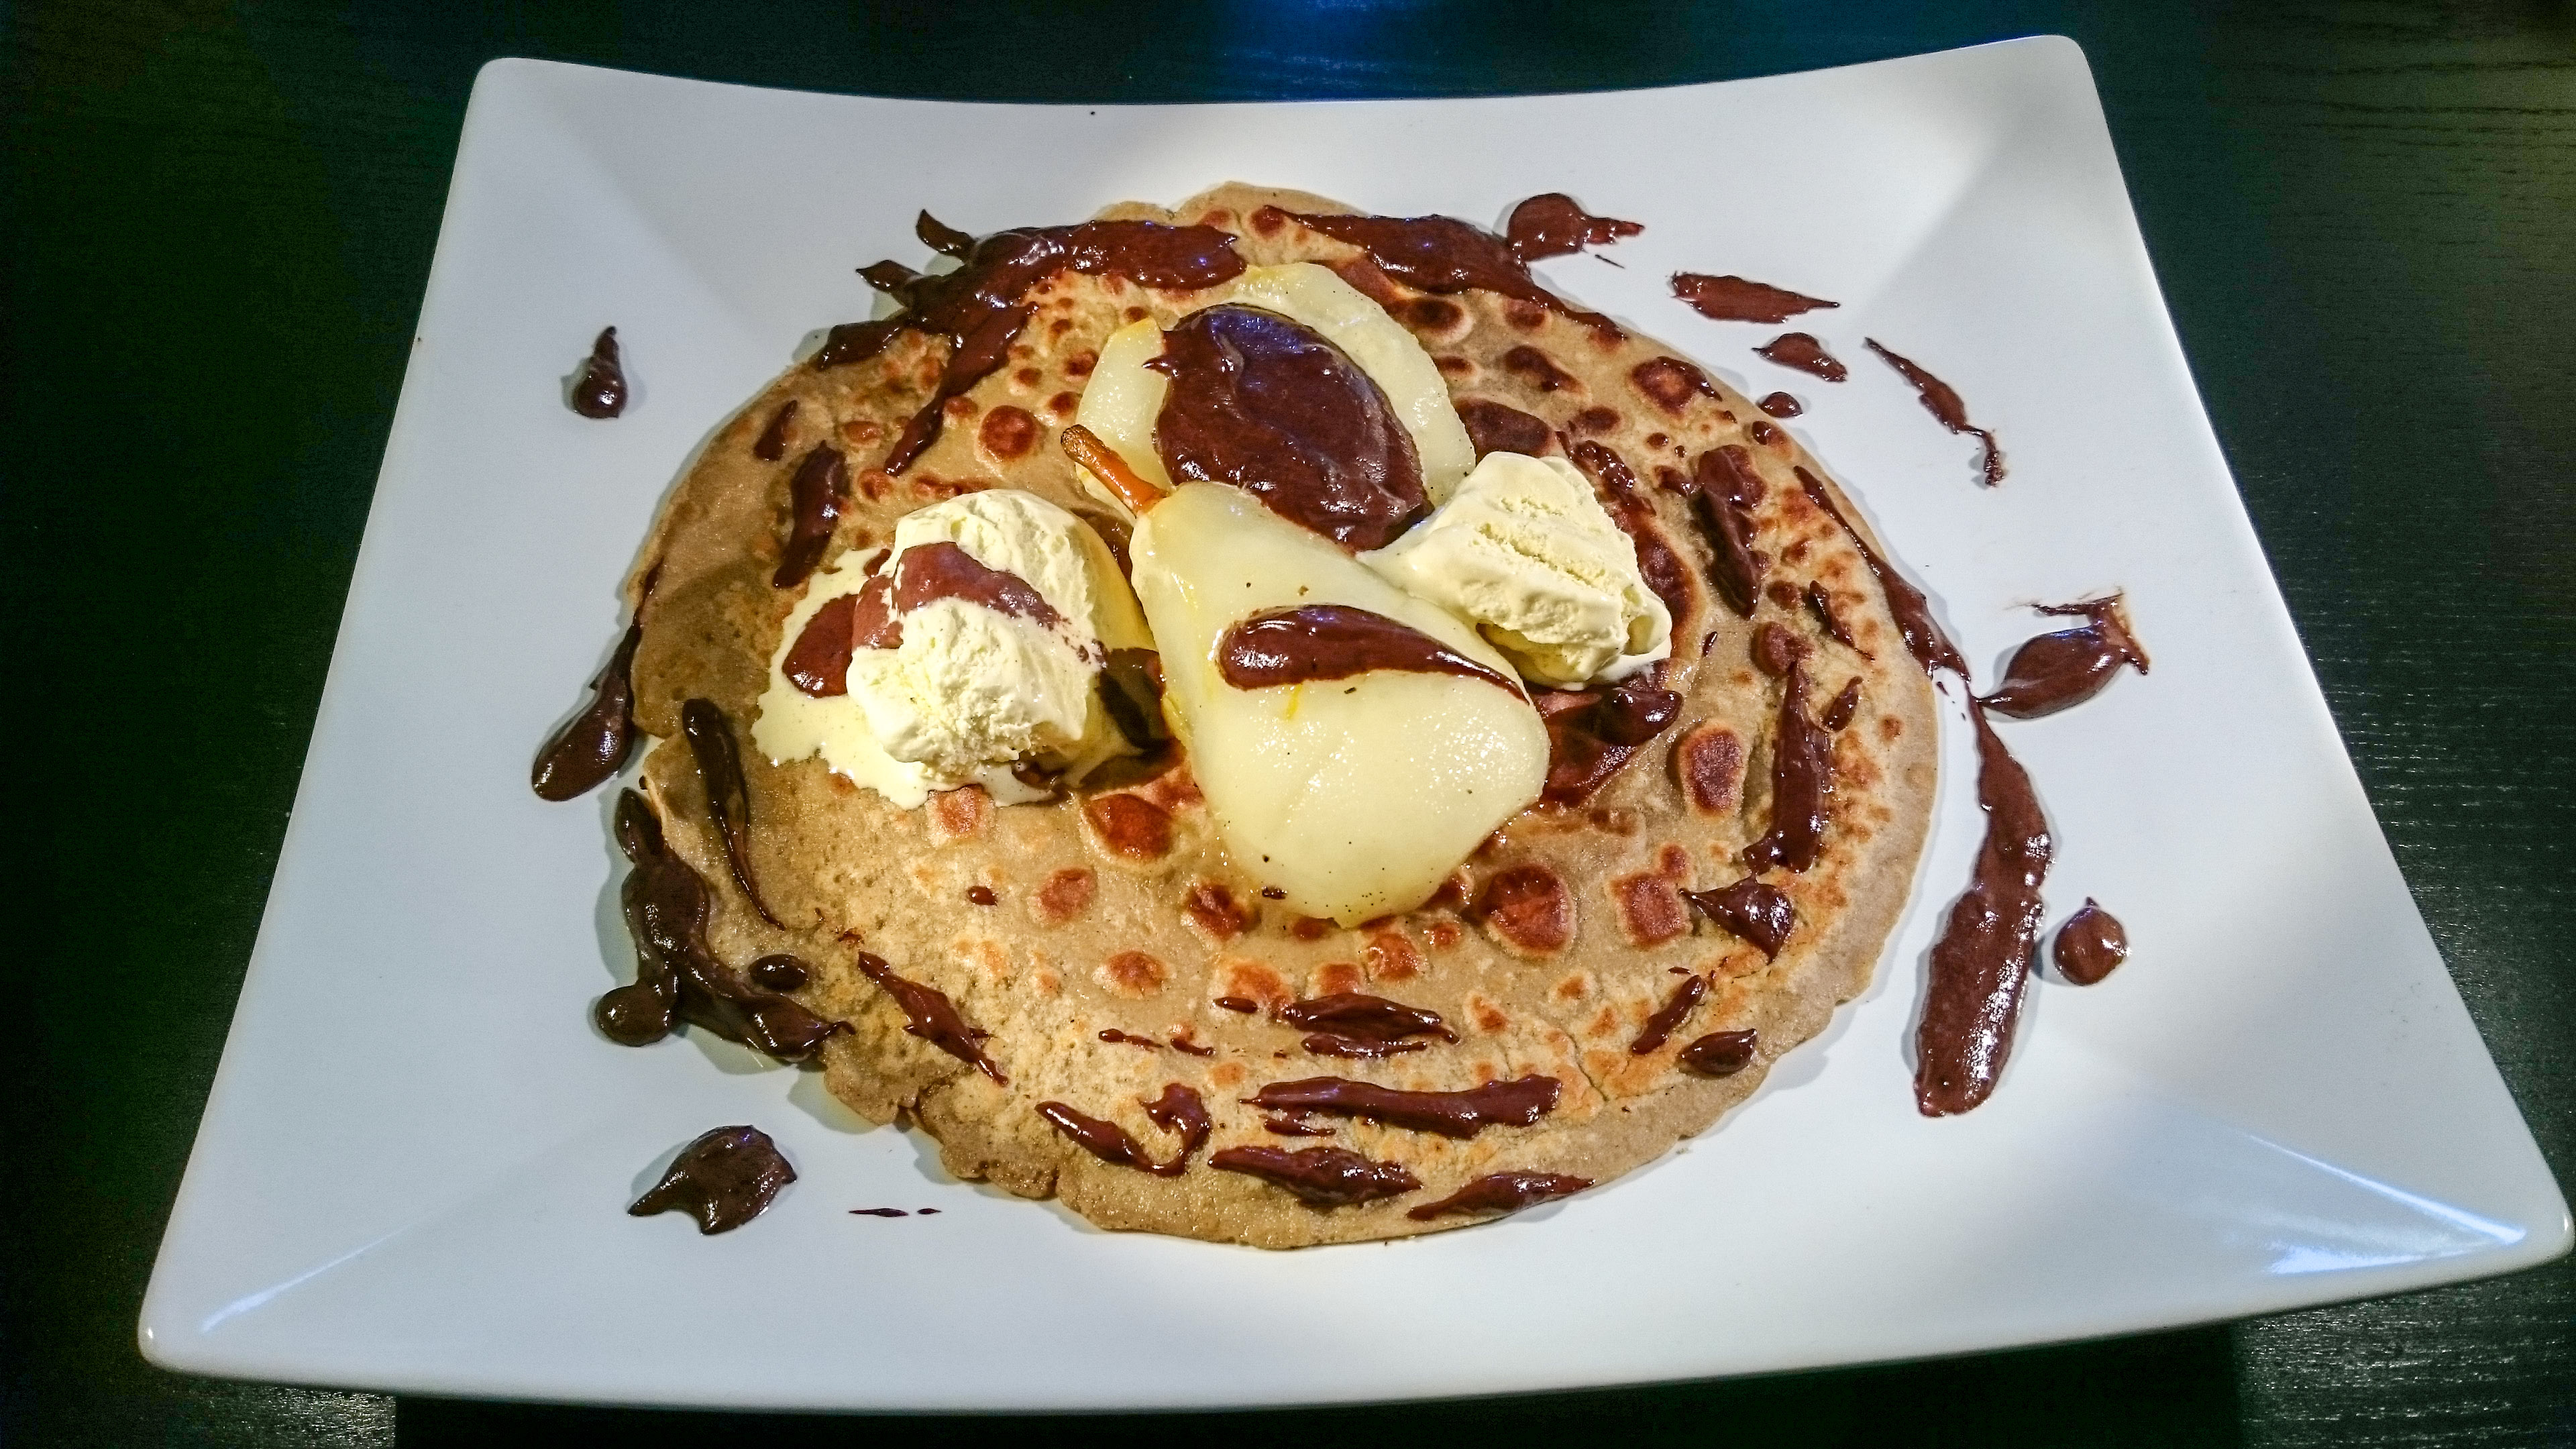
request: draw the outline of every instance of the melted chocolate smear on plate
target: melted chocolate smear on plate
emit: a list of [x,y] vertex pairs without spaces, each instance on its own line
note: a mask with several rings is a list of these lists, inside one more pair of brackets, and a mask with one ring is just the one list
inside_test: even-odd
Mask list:
[[1968,672],[1963,659],[1932,616],[1925,596],[1884,560],[1845,516],[1821,481],[1803,467],[1793,469],[1807,498],[1842,526],[1882,586],[1886,601],[1910,653],[1927,673],[1946,668],[1965,680]]
[[1803,407],[1795,397],[1785,392],[1773,392],[1758,400],[1756,406],[1773,418],[1787,418],[1801,416]]
[[1380,614],[1350,606],[1319,604],[1257,614],[1230,627],[1219,640],[1215,657],[1221,676],[1233,688],[1249,690],[1321,680],[1338,680],[1380,670],[1458,675],[1492,684],[1518,697],[1522,692],[1513,681],[1418,630]]
[[1238,304],[1224,304],[1195,312],[1165,333],[1164,351],[1145,365],[1172,380],[1155,427],[1155,450],[1176,480],[1221,482],[1250,493],[1276,514],[1355,552],[1382,548],[1429,509],[1413,439],[1372,377],[1328,338],[1280,314]]
[[571,386],[570,406],[578,415],[597,420],[612,419],[622,414],[627,401],[628,385],[623,371],[615,327],[608,327],[598,334],[590,353],[581,366]]
[[1646,1056],[1661,1048],[1675,1031],[1681,1027],[1708,990],[1706,979],[1693,974],[1677,983],[1665,1002],[1650,1015],[1630,1049],[1633,1056]]
[[603,671],[591,683],[593,700],[544,744],[532,768],[531,787],[541,799],[559,802],[579,797],[616,774],[630,750],[634,736],[632,662],[643,634],[640,620],[630,625]]
[[977,241],[973,235],[940,222],[924,209],[918,213],[915,226],[916,237],[931,250],[963,261],[972,256]]
[[754,880],[749,855],[750,809],[747,784],[740,762],[737,744],[725,714],[712,701],[696,697],[683,703],[680,723],[708,798],[709,812],[721,835],[733,878],[759,915],[772,926],[782,925],[766,906]]
[[797,1179],[794,1170],[767,1135],[749,1124],[717,1128],[696,1138],[684,1148],[663,1177],[627,1208],[630,1215],[647,1216],[669,1211],[683,1211],[695,1219],[703,1236],[725,1232],[746,1224],[766,1209],[784,1187]]
[[2129,948],[2125,929],[2119,921],[2088,896],[2083,906],[2061,926],[2053,941],[2052,956],[2061,974],[2070,982],[2079,986],[2097,984],[2123,962]]
[[859,952],[856,963],[861,974],[887,992],[908,1019],[905,1032],[976,1068],[998,1085],[1007,1085],[1009,1080],[979,1045],[990,1033],[968,1024],[945,992],[894,974],[887,962],[871,953]]
[[1684,900],[1716,924],[1762,950],[1767,958],[1775,958],[1795,926],[1795,906],[1783,891],[1750,875],[1721,888],[1705,891],[1681,891]]
[[770,580],[774,588],[793,588],[803,583],[815,569],[830,542],[849,497],[849,475],[843,455],[829,443],[821,443],[804,457],[790,481],[790,535],[782,549],[781,561]]
[[2124,665],[2148,673],[2149,659],[2128,626],[2119,594],[2103,599],[2037,608],[2044,615],[2085,617],[2084,626],[2041,635],[2022,643],[2008,660],[2002,685],[1980,701],[1987,710],[2016,719],[2039,718],[2084,702],[2100,692]]
[[1506,241],[1464,221],[1442,216],[1403,218],[1362,215],[1328,215],[1279,212],[1312,230],[1361,249],[1380,270],[1404,285],[1439,295],[1477,289],[1533,303],[1611,335],[1623,335],[1615,322],[1602,315],[1580,310],[1539,286]]
[[1401,1163],[1373,1161],[1345,1149],[1321,1146],[1295,1150],[1266,1146],[1224,1148],[1207,1159],[1213,1169],[1256,1176],[1286,1190],[1313,1206],[1331,1208],[1417,1191],[1422,1185]]
[[1687,1044],[1677,1055],[1677,1065],[1693,1074],[1713,1078],[1730,1076],[1745,1069],[1752,1062],[1758,1043],[1757,1033],[1749,1028],[1710,1033]]
[[[908,1210],[889,1208],[867,1208],[848,1210],[849,1215],[883,1218],[900,1218],[912,1215]],[[921,1210],[926,1214],[937,1210]]]
[[2051,834],[2027,774],[1988,725],[1984,709],[1972,702],[1968,711],[1976,731],[1979,755],[1978,798],[1987,823],[1970,886],[1956,902],[1929,958],[1929,987],[1918,1031],[1917,1104],[1925,1116],[1951,1115],[1974,1109],[1992,1093],[2005,1067],[2034,960],[2042,919],[2041,888],[2054,851]]
[[1951,433],[1976,436],[1983,445],[1982,480],[1988,488],[1999,484],[2006,474],[2002,455],[1993,431],[1975,426],[1969,421],[1963,400],[1955,390],[1912,361],[1889,350],[1871,338],[1865,344],[1896,369],[1914,386],[1924,407]]
[[1827,382],[1842,382],[1849,376],[1847,367],[1828,353],[1816,336],[1802,332],[1788,332],[1756,350],[1757,354],[1774,363],[1811,374]]
[[1777,323],[1810,310],[1840,307],[1838,303],[1730,275],[1678,273],[1671,276],[1672,295],[1711,320]]
[[1834,782],[1831,734],[1808,717],[1805,701],[1807,682],[1803,664],[1793,661],[1788,670],[1777,715],[1777,733],[1773,742],[1771,824],[1766,834],[1742,851],[1743,862],[1754,871],[1776,866],[1800,873],[1810,868],[1818,858],[1831,811]]
[[1606,246],[1643,231],[1643,224],[1587,214],[1575,200],[1564,193],[1547,193],[1528,198],[1514,208],[1504,229],[1507,246],[1514,258],[1524,264],[1547,258],[1576,254],[1588,246]]
[[1417,1221],[1429,1221],[1442,1216],[1478,1213],[1508,1213],[1584,1191],[1593,1186],[1593,1180],[1577,1176],[1534,1172],[1502,1172],[1474,1178],[1448,1197],[1411,1209],[1406,1216]]
[[788,997],[745,986],[715,957],[704,936],[711,901],[704,881],[667,845],[658,816],[639,793],[622,791],[615,816],[616,839],[633,866],[621,887],[621,903],[638,956],[638,980],[602,995],[593,1014],[602,1032],[623,1045],[640,1046],[661,1039],[683,1018],[785,1062],[809,1059],[829,1035],[849,1029],[842,1022],[822,1020]]
[[1392,1042],[1413,1036],[1436,1035],[1451,1043],[1458,1039],[1437,1012],[1362,993],[1336,993],[1291,1003],[1278,1012],[1281,1020],[1302,1030],[1327,1031],[1377,1042]]
[[1490,1082],[1464,1091],[1416,1091],[1396,1089],[1345,1078],[1323,1077],[1273,1083],[1262,1088],[1246,1103],[1292,1116],[1316,1113],[1358,1118],[1455,1138],[1470,1138],[1489,1125],[1529,1126],[1555,1106],[1561,1086],[1556,1077],[1527,1074],[1514,1080]]
[[[898,434],[881,468],[899,476],[939,438],[947,400],[966,392],[1008,360],[1009,349],[1032,313],[1019,299],[1047,277],[1067,268],[1088,275],[1114,275],[1160,290],[1195,290],[1230,281],[1245,269],[1228,233],[1213,228],[1134,221],[1094,221],[1072,226],[1000,231],[957,253],[966,264],[954,272],[928,276],[888,262],[861,269],[868,281],[904,304],[897,317],[835,327],[811,364],[820,369],[874,357],[904,330],[945,337],[951,351],[932,394]],[[945,251],[964,235],[940,225],[923,215],[923,239]]]

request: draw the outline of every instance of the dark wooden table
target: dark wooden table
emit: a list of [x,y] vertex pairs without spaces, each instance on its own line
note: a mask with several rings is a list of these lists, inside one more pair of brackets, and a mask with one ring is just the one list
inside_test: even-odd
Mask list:
[[[336,11],[316,4],[0,3],[8,39],[4,394],[5,664],[20,927],[0,966],[19,1014],[7,1057],[0,1197],[0,1440],[14,1444],[445,1445],[521,1431],[679,1443],[754,1428],[789,1442],[964,1440],[975,1420],[757,1420],[444,1402],[182,1379],[141,1363],[133,1321],[259,920],[399,383],[473,71],[494,55],[528,55],[798,88],[989,99],[1135,100],[1422,95],[1636,86],[1785,72],[2056,30],[2090,55],[2146,236],[2211,413],[2365,783],[2479,1026],[2563,1181],[2576,1164],[2576,547],[2576,19],[2564,0],[2235,7],[2173,3],[1762,6],[1319,0],[1315,3],[791,5],[757,19],[650,2]],[[1870,1444],[2576,1445],[2576,1268],[2564,1261],[2508,1279],[2222,1327],[1958,1361],[1545,1399],[1100,1425],[1165,1441],[1283,1442],[1457,1434]],[[796,1314],[732,1304],[730,1332],[794,1334]]]

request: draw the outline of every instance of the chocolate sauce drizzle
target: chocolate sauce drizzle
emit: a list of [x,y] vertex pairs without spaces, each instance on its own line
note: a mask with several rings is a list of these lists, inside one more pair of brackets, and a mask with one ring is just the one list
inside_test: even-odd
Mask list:
[[1529,1126],[1555,1106],[1561,1087],[1556,1077],[1527,1075],[1513,1080],[1490,1082],[1464,1091],[1416,1091],[1396,1089],[1340,1077],[1311,1078],[1268,1084],[1246,1103],[1296,1116],[1313,1113],[1359,1118],[1455,1138],[1470,1138],[1489,1125]]
[[1807,498],[1841,525],[1880,583],[1891,614],[1910,653],[1927,674],[1937,669],[1948,669],[1964,680],[1969,675],[1964,660],[1933,618],[1926,597],[1883,559],[1841,510],[1820,480],[1801,466],[1793,469]]
[[1295,1150],[1266,1146],[1245,1146],[1222,1149],[1207,1159],[1211,1168],[1254,1176],[1274,1184],[1316,1207],[1344,1206],[1419,1190],[1421,1182],[1400,1163],[1373,1161],[1345,1149],[1321,1146]]
[[1771,825],[1768,831],[1741,853],[1747,867],[1757,871],[1776,866],[1800,873],[1817,861],[1830,815],[1834,778],[1831,735],[1808,717],[1805,700],[1807,681],[1802,663],[1792,663],[1785,678],[1772,753]]
[[1774,363],[1811,374],[1827,382],[1841,383],[1849,376],[1847,367],[1828,353],[1818,339],[1806,332],[1789,332],[1756,349],[1757,354]]
[[750,809],[747,784],[740,762],[737,744],[727,719],[719,707],[707,699],[694,698],[684,702],[680,716],[682,729],[707,794],[710,816],[718,827],[734,879],[758,914],[773,927],[783,924],[766,906],[755,883],[749,857]]
[[1749,1066],[1756,1052],[1758,1037],[1754,1030],[1742,1029],[1709,1033],[1687,1044],[1677,1055],[1677,1065],[1692,1074],[1714,1078],[1734,1075]]
[[1998,485],[2005,475],[2004,461],[1993,431],[1975,426],[1969,421],[1963,401],[1955,390],[1913,362],[1893,352],[1869,338],[1865,344],[1898,370],[1915,388],[1923,406],[1951,433],[1976,436],[1984,446],[1982,476],[1985,487]]
[[1676,273],[1671,278],[1672,295],[1711,320],[1778,323],[1806,311],[1836,307],[1840,304],[1731,275]]
[[1835,609],[1830,592],[1820,580],[1810,580],[1803,591],[1803,602],[1829,638],[1867,659],[1874,657],[1869,651],[1861,648]]
[[1442,1216],[1478,1213],[1513,1213],[1529,1206],[1575,1194],[1593,1186],[1593,1180],[1579,1176],[1534,1172],[1501,1172],[1474,1178],[1446,1198],[1408,1210],[1408,1218],[1426,1222]]
[[1677,983],[1665,1002],[1650,1015],[1629,1050],[1633,1056],[1647,1056],[1661,1048],[1684,1023],[1708,990],[1707,980],[1697,975],[1690,975]]
[[1587,246],[1600,247],[1643,232],[1643,224],[1587,214],[1574,199],[1563,193],[1546,193],[1528,198],[1514,208],[1506,223],[1505,236],[1510,254],[1521,263],[1578,253]]
[[1376,1042],[1393,1042],[1412,1036],[1435,1035],[1451,1043],[1458,1039],[1438,1013],[1369,994],[1348,992],[1292,1002],[1278,1012],[1280,1020],[1301,1030],[1326,1031]]
[[905,1032],[976,1068],[998,1085],[1007,1085],[1008,1079],[979,1044],[992,1034],[968,1024],[944,991],[893,974],[887,962],[871,953],[859,952],[856,963],[861,974],[887,992],[908,1019]]
[[598,334],[592,350],[577,373],[571,388],[570,406],[579,415],[596,420],[613,419],[621,414],[627,401],[628,385],[623,373],[615,327],[608,327]]
[[2061,926],[2052,943],[2053,961],[2067,981],[2078,986],[2097,984],[2123,962],[2129,948],[2124,926],[2088,896],[2083,906]]
[[1686,901],[1708,919],[1763,951],[1766,957],[1775,959],[1796,924],[1795,906],[1783,891],[1749,875],[1716,890],[1679,892]]
[[642,636],[641,619],[631,624],[603,670],[591,683],[593,700],[544,744],[532,768],[531,787],[541,799],[560,803],[578,797],[613,776],[623,764],[634,737],[632,663]]
[[1984,709],[1972,701],[1968,712],[1976,730],[1979,755],[1978,797],[1987,825],[1970,886],[1956,902],[1929,959],[1929,986],[1917,1034],[1916,1103],[1925,1116],[1944,1116],[1972,1110],[1991,1094],[2003,1071],[2033,963],[2042,922],[2041,886],[2053,854],[2052,837],[2027,774],[1988,725]]
[[952,349],[932,395],[906,423],[881,466],[885,473],[899,476],[940,436],[945,402],[969,390],[1003,363],[1032,312],[1019,298],[1059,270],[1121,277],[1162,290],[1194,290],[1230,281],[1245,269],[1228,233],[1212,228],[1133,221],[1094,221],[1072,226],[998,232],[960,252],[962,235],[924,215],[917,229],[925,241],[964,260],[962,269],[941,275],[922,275],[889,261],[862,269],[862,276],[905,306],[896,317],[835,327],[811,362],[818,370],[872,358],[904,330],[943,336]]
[[790,398],[778,408],[753,444],[752,451],[755,458],[767,462],[777,462],[783,458],[790,426],[799,408],[798,400]]
[[1856,714],[1862,699],[1862,680],[1855,675],[1837,694],[1821,716],[1822,723],[1830,731],[1839,732],[1847,727]]
[[1371,262],[1393,280],[1421,291],[1442,294],[1478,289],[1535,304],[1608,334],[1621,335],[1616,323],[1599,314],[1580,310],[1539,286],[1506,241],[1463,221],[1439,215],[1409,218],[1277,212],[1311,229],[1365,251]]
[[593,1010],[602,1033],[624,1045],[639,1046],[661,1039],[682,1018],[786,1062],[811,1057],[829,1035],[847,1030],[845,1023],[823,1020],[785,996],[744,986],[716,959],[704,936],[711,901],[704,881],[666,843],[660,820],[639,793],[622,791],[615,815],[616,840],[634,866],[621,886],[621,902],[638,957],[637,981],[604,993]]
[[803,989],[810,981],[810,971],[803,962],[791,954],[778,953],[759,958],[752,963],[746,973],[754,985],[768,991],[784,993]]
[[841,453],[829,443],[820,443],[803,458],[790,482],[791,532],[770,582],[777,588],[791,588],[803,583],[813,572],[831,540],[849,496],[849,474]]
[[1328,338],[1286,317],[1247,305],[1225,304],[1195,312],[1164,334],[1164,351],[1145,365],[1173,379],[1155,427],[1155,449],[1175,479],[1221,482],[1250,493],[1278,515],[1356,552],[1384,547],[1428,509],[1415,443],[1374,379]]
[[1579,805],[1590,798],[1649,741],[1679,718],[1681,695],[1660,685],[1667,665],[1662,661],[1604,691],[1539,691],[1534,697],[1550,739],[1549,770],[1541,797],[1554,804]]
[[1522,693],[1515,682],[1418,630],[1380,614],[1350,606],[1321,604],[1260,613],[1233,625],[1219,639],[1215,653],[1220,676],[1233,688],[1248,690],[1351,677],[1379,670],[1457,675],[1490,683],[1518,697]]
[[1979,701],[1988,710],[2016,719],[2039,718],[2084,702],[2100,692],[2123,665],[2135,667],[2142,676],[2149,671],[2149,659],[2128,626],[2120,595],[2058,606],[2037,606],[2043,615],[2085,617],[2084,626],[2036,636],[2020,645],[2007,662],[2004,683]]
[[[1747,510],[1713,488],[1702,486],[1692,495],[1691,506],[1711,555],[1707,576],[1713,593],[1737,616],[1749,618],[1754,611],[1765,571],[1764,558],[1752,548],[1756,525]],[[1704,457],[1719,457],[1719,451],[1714,450]]]
[[693,1140],[684,1148],[663,1177],[627,1208],[630,1215],[647,1216],[669,1211],[686,1212],[697,1221],[702,1236],[725,1232],[746,1224],[766,1209],[784,1187],[797,1179],[795,1171],[766,1134],[748,1124],[714,1129]]

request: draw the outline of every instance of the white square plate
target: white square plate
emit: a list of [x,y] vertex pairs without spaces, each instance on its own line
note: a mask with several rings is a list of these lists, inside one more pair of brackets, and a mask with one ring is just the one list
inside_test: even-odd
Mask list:
[[[1023,1409],[1319,1402],[1628,1383],[1986,1349],[2284,1309],[2516,1269],[2566,1250],[2567,1210],[2460,1003],[2364,801],[2226,471],[2160,299],[2080,51],[2039,39],[1807,75],[1624,93],[1506,99],[1094,108],[929,103],[765,91],[513,60],[487,66],[473,95],[413,355],[260,941],[141,1320],[150,1358],[192,1372],[445,1393],[733,1406]],[[1811,407],[1793,427],[1855,491],[1986,677],[2039,623],[2020,605],[2125,587],[2155,667],[2066,716],[2007,728],[2058,829],[2053,915],[2097,895],[2131,927],[2134,958],[2101,987],[2039,986],[2001,1092],[1963,1119],[1916,1115],[1907,1058],[1923,957],[1979,836],[1964,730],[1950,729],[1935,838],[1876,985],[1718,1130],[1608,1188],[1492,1226],[1401,1243],[1274,1253],[1095,1231],[1060,1210],[949,1182],[917,1139],[858,1123],[801,1073],[698,1034],[638,1052],[588,1028],[589,1001],[628,972],[603,792],[577,807],[543,805],[525,785],[530,756],[620,629],[615,586],[682,461],[818,327],[868,313],[855,264],[917,254],[915,208],[972,230],[1077,219],[1123,197],[1172,201],[1228,177],[1300,187],[1385,213],[1447,212],[1491,225],[1520,197],[1557,188],[1648,229],[1609,254],[1546,263],[1546,279],[1764,392],[1787,386]],[[703,1241],[684,1217],[627,1218],[622,1206],[696,1132],[748,1120],[773,1133],[803,1176],[758,1223]],[[1679,269],[1739,273],[1841,301],[1804,319],[1854,370],[1837,388],[1769,367],[1748,350],[1779,330],[1705,322],[1669,298]],[[1973,486],[1973,444],[1940,431],[1862,337],[1879,336],[1957,385],[2011,459],[2004,487]],[[625,341],[636,398],[620,422],[580,420],[558,386],[605,323]],[[872,1206],[939,1207],[937,1217],[850,1217]]]

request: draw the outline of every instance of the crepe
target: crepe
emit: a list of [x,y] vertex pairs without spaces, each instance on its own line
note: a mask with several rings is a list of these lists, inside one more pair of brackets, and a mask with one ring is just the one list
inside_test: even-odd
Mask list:
[[[1229,231],[1246,263],[1322,262],[1387,307],[1432,353],[1479,446],[1572,455],[1640,543],[1640,563],[1675,617],[1664,685],[1682,695],[1679,718],[1586,792],[1581,758],[1557,760],[1551,795],[1495,832],[1425,908],[1352,928],[1291,916],[1228,859],[1183,757],[1117,764],[1056,801],[1004,806],[972,786],[904,811],[808,759],[775,766],[748,747],[749,727],[798,589],[776,587],[798,461],[828,441],[848,458],[851,500],[822,556],[882,548],[903,513],[968,489],[1018,487],[1092,518],[1114,542],[1126,531],[1056,447],[1105,335],[1141,315],[1168,326],[1212,297],[1067,270],[1038,281],[1008,362],[944,406],[942,434],[896,477],[875,467],[942,379],[949,342],[907,331],[864,362],[794,366],[713,435],[673,492],[629,583],[644,633],[633,665],[637,725],[672,742],[684,700],[713,701],[744,741],[747,865],[774,926],[741,890],[688,748],[655,747],[641,773],[671,843],[714,895],[707,940],[724,963],[793,953],[811,972],[796,1001],[847,1028],[821,1046],[830,1090],[872,1122],[910,1121],[936,1138],[950,1172],[1063,1203],[1096,1225],[1278,1247],[1391,1237],[1482,1221],[1490,1211],[1410,1215],[1500,1173],[1553,1175],[1485,1190],[1501,1204],[1618,1177],[1713,1123],[1865,986],[1909,889],[1934,794],[1936,721],[1931,693],[1846,527],[1814,504],[1796,469],[1834,497],[1824,470],[1750,403],[1662,344],[1567,307],[1470,288],[1438,296],[1395,282],[1360,249],[1287,217],[1348,211],[1311,195],[1229,184],[1169,210],[1124,204],[1103,217],[1196,223]],[[1682,891],[1720,892],[1749,876],[1745,853],[1770,832],[1789,681],[1800,684],[1799,722],[1823,716],[1856,680],[1858,703],[1838,730],[1807,723],[1790,742],[1829,751],[1833,784],[1813,865],[1760,873],[1796,910],[1777,956],[1718,922],[1746,889],[1694,911]],[[1382,1119],[1266,1110],[1245,1099],[1325,1076],[1425,1092],[1551,1078],[1555,1100],[1531,1121],[1454,1136]],[[1419,1187],[1331,1207],[1207,1158],[1243,1148],[1337,1149],[1408,1173]],[[1357,993],[1436,1013],[1445,1032],[1416,1032],[1383,1059],[1315,1055],[1290,1004]],[[1152,1163],[1169,1165],[1185,1138],[1145,1110],[1175,1083],[1199,1094],[1210,1122],[1206,1144],[1172,1176],[1102,1159],[1039,1109],[1048,1102],[1122,1129]],[[901,982],[944,993],[991,1072],[910,1031]],[[1747,504],[1735,549],[1767,566],[1746,618],[1723,598],[1729,493]],[[1657,1014],[1679,1008],[1659,1047],[1632,1051]],[[1757,629],[1773,667],[1804,654],[1785,679],[1755,665]],[[1267,1121],[1331,1135],[1283,1137]]]

